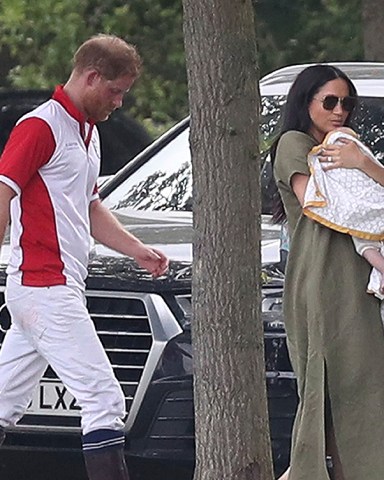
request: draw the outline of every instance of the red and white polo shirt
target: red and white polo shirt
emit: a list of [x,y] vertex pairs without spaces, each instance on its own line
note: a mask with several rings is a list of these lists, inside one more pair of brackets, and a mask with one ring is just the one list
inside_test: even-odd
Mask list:
[[96,183],[100,167],[100,142],[98,132],[93,123],[86,121],[83,115],[73,104],[60,85],[50,100],[21,118],[13,130],[0,159],[0,180],[12,188],[18,194],[11,200],[11,253],[7,273],[20,284],[31,286],[73,285],[84,288],[91,240],[90,233],[89,208],[90,202],[98,198]]

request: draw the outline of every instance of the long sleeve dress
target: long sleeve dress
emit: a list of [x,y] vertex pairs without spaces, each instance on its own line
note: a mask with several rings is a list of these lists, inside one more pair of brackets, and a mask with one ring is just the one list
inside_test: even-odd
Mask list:
[[296,173],[309,175],[307,155],[316,143],[312,137],[301,132],[291,131],[282,135],[277,148],[274,169],[275,178],[286,210],[290,240],[290,250],[287,263],[284,293],[284,313],[290,358],[297,377],[299,404],[294,426],[292,441],[290,480],[329,480],[326,465],[326,430],[332,417],[337,445],[346,480],[382,480],[384,476],[384,456],[381,451],[384,445],[384,333],[380,315],[380,301],[365,291],[370,271],[369,263],[357,254],[350,235],[332,230],[306,217],[291,187],[292,176]]

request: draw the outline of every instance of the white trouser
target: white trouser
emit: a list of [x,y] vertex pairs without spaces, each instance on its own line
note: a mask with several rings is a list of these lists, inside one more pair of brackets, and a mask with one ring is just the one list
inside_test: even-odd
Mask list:
[[61,380],[67,389],[76,399],[81,409],[81,421],[83,434],[100,429],[108,429],[117,430],[122,428],[125,414],[125,400],[119,384],[115,377],[108,358],[96,333],[94,325],[86,308],[84,294],[79,288],[64,286],[42,287],[32,287],[20,286],[11,280],[7,280],[6,301],[12,320],[12,325],[5,337],[0,353],[0,425],[6,427],[14,424],[22,417],[30,402],[41,377],[49,364]]

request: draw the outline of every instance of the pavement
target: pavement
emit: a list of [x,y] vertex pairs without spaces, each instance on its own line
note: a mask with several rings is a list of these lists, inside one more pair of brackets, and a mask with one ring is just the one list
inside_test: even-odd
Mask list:
[[[84,468],[83,460],[81,455],[72,455],[60,453],[38,453],[26,451],[10,452],[12,451],[0,450],[0,480],[87,480],[87,476]],[[155,477],[163,480],[193,480],[193,468],[174,464],[168,464],[157,462],[129,459],[129,468],[131,480],[153,480]]]

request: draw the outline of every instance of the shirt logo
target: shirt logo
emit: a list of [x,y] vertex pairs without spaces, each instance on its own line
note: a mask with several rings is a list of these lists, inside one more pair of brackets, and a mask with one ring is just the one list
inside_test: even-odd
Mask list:
[[76,142],[67,142],[65,145],[66,149],[70,151],[73,150],[78,150],[79,148],[79,144]]

